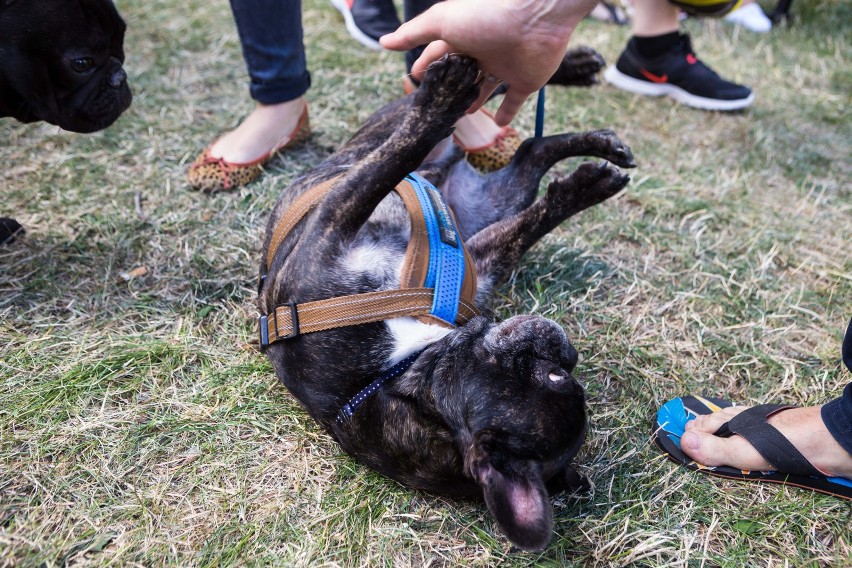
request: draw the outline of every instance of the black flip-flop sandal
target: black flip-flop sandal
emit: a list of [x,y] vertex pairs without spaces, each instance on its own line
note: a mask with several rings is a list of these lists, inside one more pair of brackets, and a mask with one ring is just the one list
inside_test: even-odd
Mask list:
[[690,469],[711,475],[736,480],[766,482],[795,486],[846,499],[852,500],[852,480],[839,477],[828,477],[821,473],[775,428],[766,421],[773,414],[793,407],[788,405],[761,405],[745,410],[717,430],[714,435],[725,437],[737,434],[746,439],[766,460],[779,469],[771,471],[746,471],[727,466],[705,466],[694,461],[680,449],[680,440],[685,430],[686,423],[700,415],[710,414],[734,405],[726,400],[709,397],[688,396],[668,401],[658,412],[652,438],[653,442],[673,461]]

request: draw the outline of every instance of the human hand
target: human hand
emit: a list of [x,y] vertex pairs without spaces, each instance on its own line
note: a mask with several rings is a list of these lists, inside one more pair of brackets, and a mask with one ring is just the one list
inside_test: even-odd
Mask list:
[[467,112],[478,110],[502,81],[509,87],[495,116],[496,123],[502,126],[511,122],[529,96],[543,86],[556,70],[562,60],[570,36],[577,24],[596,4],[596,0],[447,0],[436,4],[426,11],[379,40],[384,48],[395,50],[407,50],[428,43],[423,53],[412,68],[412,75],[417,79],[421,78],[429,64],[449,53],[463,53],[475,58],[486,79],[481,86],[480,95]]

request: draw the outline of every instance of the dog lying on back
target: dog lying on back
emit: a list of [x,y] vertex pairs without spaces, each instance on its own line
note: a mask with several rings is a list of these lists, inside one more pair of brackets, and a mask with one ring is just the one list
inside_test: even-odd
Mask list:
[[[509,166],[485,176],[469,167],[460,149],[449,142],[453,125],[478,95],[478,71],[474,60],[452,55],[430,67],[418,91],[377,111],[346,145],[283,192],[274,209],[266,231],[259,291],[261,342],[280,380],[349,455],[409,487],[445,495],[482,497],[501,528],[515,545],[530,550],[545,548],[552,534],[552,508],[547,494],[576,485],[580,478],[570,465],[586,437],[584,391],[571,375],[579,357],[559,324],[537,316],[519,315],[497,324],[488,314],[492,295],[534,243],[573,214],[615,195],[630,179],[608,164],[584,163],[571,174],[551,183],[542,199],[535,200],[541,178],[558,160],[577,155],[597,156],[624,167],[634,166],[630,150],[609,130],[525,140]],[[393,295],[415,270],[407,255],[408,243],[420,235],[419,221],[407,211],[400,182],[413,170],[420,175],[406,178],[425,192],[438,212],[439,236],[429,246],[467,244],[464,256],[457,251],[448,273],[467,270],[454,322],[423,313],[339,327],[341,321],[365,321],[350,313],[328,312],[329,327],[317,323],[317,312],[325,311],[328,302],[345,309],[355,294],[359,299]],[[410,295],[426,294],[434,300],[444,294],[436,283],[433,289],[409,288]],[[423,179],[437,186],[454,216],[454,221]],[[322,193],[322,198],[304,199],[312,192]]]

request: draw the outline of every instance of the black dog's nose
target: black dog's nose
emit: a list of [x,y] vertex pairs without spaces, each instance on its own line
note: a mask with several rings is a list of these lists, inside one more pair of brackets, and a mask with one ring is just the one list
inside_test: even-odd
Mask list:
[[115,88],[119,88],[125,83],[127,79],[127,75],[123,68],[119,68],[111,72],[109,78],[109,83],[110,87]]

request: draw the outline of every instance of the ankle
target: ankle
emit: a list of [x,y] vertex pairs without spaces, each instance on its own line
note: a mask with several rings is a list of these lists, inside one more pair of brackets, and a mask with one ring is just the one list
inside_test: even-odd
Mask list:
[[852,478],[852,456],[836,440],[829,431],[821,415],[821,407],[814,406],[789,409],[771,416],[767,421],[782,433],[816,468],[830,476]]
[[672,49],[677,46],[680,40],[680,33],[677,31],[653,36],[634,36],[633,41],[637,51],[643,58],[653,58]]

